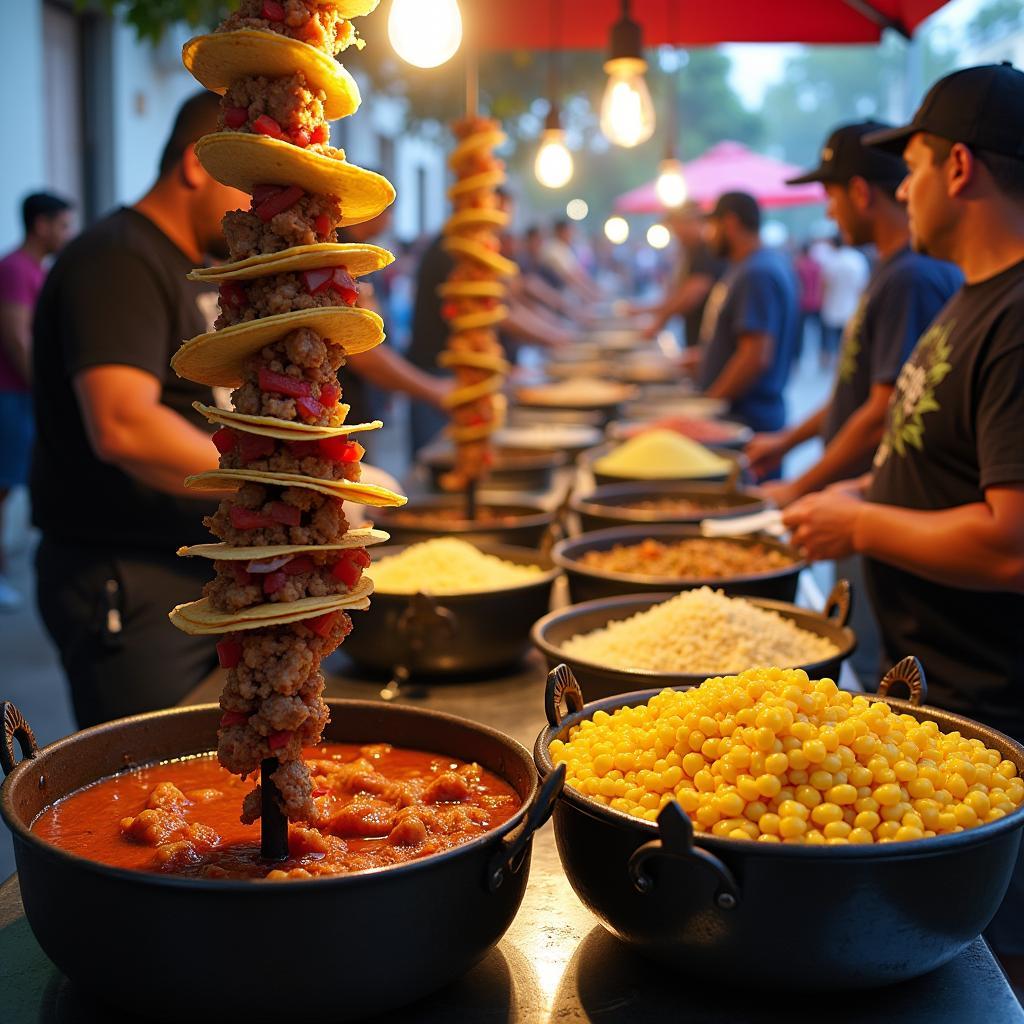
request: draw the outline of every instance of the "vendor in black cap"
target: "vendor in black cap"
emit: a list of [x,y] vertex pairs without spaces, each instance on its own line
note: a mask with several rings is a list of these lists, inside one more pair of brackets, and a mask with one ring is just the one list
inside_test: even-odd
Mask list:
[[[952,264],[912,251],[907,212],[895,195],[908,170],[899,155],[861,144],[865,135],[888,127],[874,120],[839,127],[828,136],[819,166],[789,183],[822,182],[828,195],[828,212],[839,228],[845,242],[855,246],[874,244],[879,259],[857,309],[844,331],[833,392],[828,402],[804,421],[784,431],[756,435],[747,450],[753,469],[760,477],[777,468],[786,452],[819,435],[826,445],[821,458],[795,480],[766,482],[763,491],[783,508],[804,495],[868,471],[882,434],[896,378],[918,339],[963,280],[959,270]],[[854,625],[859,641],[853,668],[868,682],[879,669],[879,632],[867,602],[859,601],[854,604]],[[861,559],[856,555],[837,561],[837,576],[849,579],[859,591],[863,578]]]
[[[796,544],[814,558],[841,558],[855,551],[865,556],[870,591],[889,660],[911,653],[922,658],[928,677],[930,702],[976,718],[1018,738],[1024,738],[1024,131],[1024,73],[1005,63],[957,71],[935,83],[909,125],[868,135],[864,142],[903,154],[910,172],[897,194],[907,202],[914,249],[957,263],[967,281],[922,336],[897,379],[884,434],[870,473],[801,499],[785,511]],[[1007,908],[989,939],[1014,970],[1024,967],[1024,929]],[[1024,906],[1024,887],[1017,873],[1007,905]]]

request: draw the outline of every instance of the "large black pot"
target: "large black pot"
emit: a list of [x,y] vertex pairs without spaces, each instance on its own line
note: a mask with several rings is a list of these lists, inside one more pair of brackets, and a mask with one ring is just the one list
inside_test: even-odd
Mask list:
[[558,542],[552,550],[553,561],[567,574],[571,599],[575,603],[628,594],[647,594],[695,589],[706,586],[721,590],[730,596],[756,596],[792,602],[796,596],[799,574],[808,564],[792,548],[772,538],[756,536],[717,538],[725,543],[749,548],[757,543],[793,557],[793,564],[782,568],[742,576],[706,578],[671,577],[617,572],[589,567],[580,560],[587,551],[607,551],[618,545],[636,545],[647,539],[667,543],[703,537],[698,527],[667,524],[620,526],[584,534]]
[[[126,769],[214,748],[220,710],[215,704],[157,712],[112,722],[77,733],[39,750],[14,706],[0,701],[6,729],[0,757],[7,778],[0,793],[0,812],[12,832],[22,897],[28,922],[47,955],[73,981],[129,1013],[142,1007],[164,1020],[244,1021],[350,1020],[406,1004],[460,976],[502,936],[517,911],[527,880],[533,832],[546,820],[562,781],[539,788],[529,754],[519,743],[487,727],[435,711],[360,701],[330,700],[332,719],[324,735],[329,741],[388,742],[477,762],[510,782],[524,803],[508,823],[456,849],[401,865],[334,878],[275,882],[194,879],[114,868],[67,853],[39,839],[28,826],[44,808],[84,785]],[[16,768],[12,738],[18,734],[25,758]]]
[[631,482],[638,483],[653,483],[665,481],[674,481],[688,484],[693,483],[707,483],[728,484],[734,487],[743,478],[749,467],[749,460],[742,452],[711,446],[707,446],[711,452],[728,461],[728,467],[721,470],[696,476],[658,477],[637,477],[618,475],[603,472],[595,466],[599,460],[621,444],[610,442],[582,452],[577,461],[581,469],[589,470],[597,485],[620,484]]
[[[731,489],[722,485],[663,481],[643,483],[636,482],[604,485],[585,495],[573,495],[569,508],[577,514],[583,533],[628,525],[695,524],[706,518],[725,518],[758,513],[769,507],[769,503],[754,489]],[[675,512],[629,507],[636,501],[678,498],[706,505],[705,509],[692,513]]]
[[372,514],[374,525],[386,531],[394,543],[408,544],[440,536],[452,536],[476,543],[498,543],[537,549],[546,539],[550,542],[557,513],[538,500],[513,493],[481,491],[477,499],[480,506],[496,509],[502,518],[497,521],[460,521],[436,523],[418,520],[416,516],[440,510],[463,509],[466,498],[461,494],[417,496],[399,509],[373,509]]
[[[506,490],[543,492],[553,485],[555,471],[568,465],[569,457],[563,452],[544,450],[505,449],[498,447],[495,451],[494,463],[488,474],[487,481],[489,487]],[[455,461],[454,449],[447,445],[422,450],[417,456],[417,461],[425,465],[430,474],[431,486],[435,491],[442,491],[441,478],[452,471]]]
[[[530,638],[544,656],[550,669],[566,663],[591,696],[602,697],[630,692],[653,686],[659,689],[670,687],[684,688],[698,685],[710,676],[730,674],[716,671],[690,672],[657,672],[641,669],[623,669],[585,660],[564,651],[564,644],[572,637],[604,627],[613,621],[630,618],[676,595],[668,593],[605,598],[587,602],[551,612],[535,623]],[[840,580],[833,589],[822,612],[818,613],[789,603],[759,598],[744,598],[751,604],[777,613],[807,631],[829,638],[838,648],[836,654],[820,661],[792,667],[803,668],[811,677],[838,680],[842,663],[856,648],[856,635],[846,626],[851,608],[851,591],[847,580]],[[735,674],[752,666],[738,665],[730,671]]]
[[[369,610],[359,616],[359,627],[347,637],[343,650],[357,663],[377,671],[389,671],[401,665],[411,676],[491,672],[519,661],[530,647],[530,631],[534,623],[549,611],[552,587],[559,572],[549,557],[534,550],[491,544],[475,544],[480,550],[511,562],[541,566],[545,571],[533,581],[499,590],[452,595],[392,594],[376,589]],[[390,545],[368,549],[373,561],[399,554],[406,547]]]
[[[668,804],[654,824],[604,806],[566,786],[553,814],[556,842],[564,869],[577,895],[607,929],[641,952],[679,972],[725,984],[791,990],[839,990],[886,985],[924,974],[951,960],[983,931],[1000,905],[1016,862],[1024,813],[1023,806],[1001,820],[951,835],[883,845],[805,846],[741,841],[694,833],[688,817],[675,802]],[[563,668],[549,679],[546,703],[549,726],[539,736],[533,754],[542,778],[552,778],[549,744],[598,711],[647,701],[659,691],[651,690],[585,704],[572,674]],[[980,739],[1024,770],[1024,748],[1002,734],[960,716],[918,705],[924,680],[912,701],[889,699],[884,681],[879,696],[901,712]],[[906,675],[915,659],[905,659],[891,674]],[[563,718],[560,705],[564,696],[573,712]]]

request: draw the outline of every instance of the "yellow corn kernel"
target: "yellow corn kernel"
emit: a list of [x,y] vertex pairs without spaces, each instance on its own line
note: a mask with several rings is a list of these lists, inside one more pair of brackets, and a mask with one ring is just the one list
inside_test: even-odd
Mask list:
[[780,818],[779,825],[779,834],[784,838],[790,839],[802,836],[807,830],[807,825],[806,821],[799,817],[793,816],[788,816]]
[[833,803],[841,805],[853,805],[857,799],[857,789],[852,785],[847,783],[834,786],[826,792],[826,799]]
[[843,816],[843,812],[841,807],[834,803],[825,802],[815,807],[811,812],[811,819],[820,826],[823,826],[833,822],[838,822],[842,820]]

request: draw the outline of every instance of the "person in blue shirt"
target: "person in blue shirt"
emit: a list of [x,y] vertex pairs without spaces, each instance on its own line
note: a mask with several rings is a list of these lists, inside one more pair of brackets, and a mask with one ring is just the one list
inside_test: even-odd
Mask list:
[[908,171],[900,155],[862,145],[864,135],[889,127],[879,122],[871,121],[841,126],[831,133],[823,148],[819,166],[788,183],[822,182],[828,195],[828,214],[838,227],[845,243],[852,246],[874,245],[878,258],[872,276],[843,334],[834,388],[828,402],[804,421],[784,431],[756,435],[746,450],[754,472],[761,477],[778,468],[785,453],[818,436],[826,446],[821,458],[795,480],[766,482],[763,490],[781,507],[835,482],[867,473],[883,432],[889,402],[900,370],[923,331],[962,283],[962,273],[952,264],[912,251],[907,209],[896,197],[896,190]]
[[731,416],[760,432],[781,430],[786,420],[783,393],[795,352],[798,318],[797,284],[791,267],[782,255],[760,244],[761,211],[755,198],[744,192],[723,193],[709,217],[708,240],[713,251],[729,261],[729,269],[709,294],[701,329],[701,357],[696,380],[705,394],[729,401]]

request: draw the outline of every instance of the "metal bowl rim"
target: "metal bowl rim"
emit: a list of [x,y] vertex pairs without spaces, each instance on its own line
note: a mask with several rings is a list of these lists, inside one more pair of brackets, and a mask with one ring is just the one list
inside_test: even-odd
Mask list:
[[[805,844],[772,844],[732,839],[694,830],[694,845],[714,852],[762,855],[773,858],[876,860],[880,861],[941,856],[951,848],[971,846],[1024,826],[1024,802],[1019,807],[998,821],[985,823],[958,833],[926,839],[886,843],[809,846]],[[550,742],[560,733],[589,718],[599,710],[610,711],[632,703],[644,703],[662,691],[663,687],[614,695],[585,704],[581,710],[567,715],[558,726],[546,726],[539,735],[534,745],[534,761],[543,780],[555,769],[549,751]],[[597,803],[566,783],[558,798],[591,817],[617,828],[637,828],[651,839],[660,838],[660,832],[657,824]],[[996,734],[1019,752],[1020,764],[1024,766],[1024,747],[1007,735],[963,716],[927,705],[914,705],[907,700],[864,693],[870,700],[889,704],[897,712],[932,716],[939,724],[964,725],[973,730],[981,726]],[[690,687],[667,687],[684,690]]]
[[[397,528],[451,533],[496,530],[515,530],[548,525],[554,519],[555,511],[544,507],[542,503],[524,496],[520,499],[514,493],[481,491],[478,496],[479,504],[498,509],[532,509],[529,514],[514,516],[516,522],[507,524],[495,523],[463,523],[434,525],[430,526],[395,521],[393,525]],[[380,519],[380,526],[386,530],[392,515],[454,506],[464,499],[457,495],[432,494],[415,496],[405,505],[391,510],[375,509],[373,515]]]
[[[567,572],[615,583],[671,586],[680,583],[720,586],[769,581],[796,575],[808,567],[808,562],[788,545],[768,536],[726,537],[704,538],[698,527],[685,524],[655,523],[651,524],[632,524],[586,532],[576,537],[565,538],[553,546],[551,556],[554,563]],[[648,539],[660,539],[650,535],[657,532],[680,539],[712,539],[730,542],[748,540],[752,543],[761,543],[795,557],[794,563],[787,567],[744,575],[713,577],[674,577],[627,573],[593,568],[583,565],[571,556],[564,554],[567,548],[587,541],[635,538],[636,543]]]
[[[530,637],[535,646],[552,662],[564,661],[571,666],[575,663],[606,673],[615,673],[640,683],[662,681],[661,689],[695,685],[679,683],[680,676],[697,677],[702,673],[666,673],[643,669],[626,669],[602,665],[574,655],[569,655],[546,638],[545,632],[554,623],[571,619],[589,611],[635,604],[639,606],[633,615],[677,596],[680,592],[633,593],[632,594],[594,599],[551,611],[536,622],[531,631]],[[792,611],[830,623],[842,635],[845,642],[836,653],[825,659],[792,668],[801,668],[810,673],[837,659],[846,659],[856,647],[856,636],[848,626],[840,626],[820,613],[790,603],[764,598],[743,596],[741,599],[783,614]],[[745,669],[705,673],[704,679],[738,674]]]
[[[116,880],[171,889],[197,889],[226,893],[253,892],[255,887],[267,885],[266,879],[224,880],[183,877],[117,867],[74,854],[42,839],[20,821],[12,806],[10,793],[17,779],[31,770],[47,752],[72,744],[84,737],[110,730],[116,726],[143,721],[155,721],[172,716],[213,714],[221,710],[218,704],[208,703],[154,711],[106,722],[65,736],[39,749],[35,758],[23,758],[0,786],[0,816],[14,834],[40,854],[57,861]],[[283,886],[323,889],[367,883],[385,877],[428,870],[442,859],[450,860],[503,838],[524,819],[540,789],[533,758],[523,744],[493,728],[446,712],[406,705],[387,705],[372,701],[337,698],[326,698],[332,712],[351,707],[375,711],[394,706],[430,719],[448,721],[482,733],[504,745],[530,768],[533,779],[529,792],[514,815],[501,825],[459,846],[403,863],[323,878],[274,880],[271,892]],[[216,753],[208,750],[182,756]],[[121,772],[101,777],[109,778]]]

